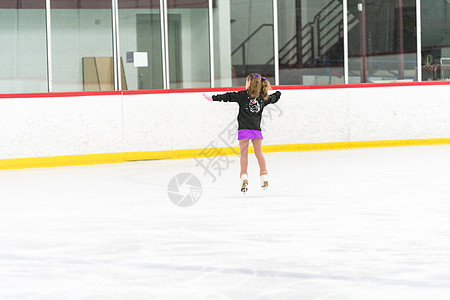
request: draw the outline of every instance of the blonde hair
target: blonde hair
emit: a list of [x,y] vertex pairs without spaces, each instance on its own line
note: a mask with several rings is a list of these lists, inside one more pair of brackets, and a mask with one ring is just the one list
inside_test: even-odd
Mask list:
[[268,80],[267,80],[259,74],[258,73],[254,73],[247,76],[246,81],[250,84],[248,85],[247,94],[252,98],[257,98],[261,95],[264,100],[268,100],[268,92],[270,89],[270,84]]

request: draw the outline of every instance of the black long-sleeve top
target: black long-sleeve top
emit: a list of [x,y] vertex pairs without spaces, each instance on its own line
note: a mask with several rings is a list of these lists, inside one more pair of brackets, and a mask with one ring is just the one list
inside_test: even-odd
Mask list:
[[237,118],[238,122],[238,130],[245,129],[253,130],[257,130],[261,131],[261,126],[260,128],[262,114],[264,107],[270,104],[276,103],[280,99],[281,93],[277,91],[269,96],[267,100],[264,100],[261,96],[255,99],[251,99],[246,90],[242,91],[236,92],[229,92],[224,94],[216,95],[212,96],[213,101],[233,102],[237,102],[239,105],[239,113]]

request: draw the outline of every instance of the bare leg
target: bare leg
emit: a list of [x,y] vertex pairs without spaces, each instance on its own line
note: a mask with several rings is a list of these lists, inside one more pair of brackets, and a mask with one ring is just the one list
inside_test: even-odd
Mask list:
[[262,147],[262,139],[252,139],[252,142],[256,158],[257,158],[260,169],[260,175],[264,175],[268,174],[265,158],[263,154]]
[[245,139],[243,140],[239,140],[240,152],[240,166],[241,168],[240,177],[244,174],[249,174],[247,173],[248,163],[248,153],[249,143],[249,139]]

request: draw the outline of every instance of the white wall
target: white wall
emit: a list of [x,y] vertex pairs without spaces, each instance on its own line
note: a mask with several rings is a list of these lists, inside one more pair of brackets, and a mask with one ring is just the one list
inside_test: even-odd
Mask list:
[[[218,137],[222,131],[236,125],[237,103],[208,102],[198,93],[124,95],[15,99],[0,99],[0,159],[107,153],[156,151],[206,148],[212,142],[217,147],[230,146]],[[282,90],[282,97],[276,105],[264,111],[263,137],[266,145],[413,139],[440,138],[450,138],[450,103],[446,97],[450,92],[450,85],[434,86],[380,87],[354,88]],[[231,146],[238,146],[238,140],[232,139]]]
[[208,9],[169,9],[168,14],[180,14],[181,18],[181,49],[182,77],[183,82],[182,87],[189,88],[210,87],[210,72],[209,67],[210,63],[209,56],[209,44]]
[[100,9],[92,10],[82,9],[78,10],[74,9],[54,9],[51,11],[52,33],[52,53],[53,89],[55,92],[78,91],[83,91],[82,57],[112,57],[112,44],[111,11],[107,9]]
[[22,9],[18,10],[12,9],[0,9],[0,93],[47,92],[47,67],[45,23],[45,11],[38,9],[28,10]]
[[[53,88],[55,92],[83,91],[82,70],[82,57],[112,57],[111,9],[96,9],[92,10],[82,9],[55,9],[51,11],[52,23]],[[2,47],[0,47],[0,93],[47,92],[47,65],[45,21],[45,11],[36,9],[1,9],[0,14],[0,37],[2,37]],[[190,88],[210,86],[209,57],[208,9],[171,9],[168,13],[181,14],[182,64],[184,86]],[[126,76],[129,89],[137,89],[137,69],[131,64],[126,64],[126,51],[136,51],[136,13],[154,13],[159,14],[159,10],[141,9],[121,9],[119,13],[120,35],[120,54],[124,62]]]
[[137,26],[136,15],[144,13],[153,14],[159,14],[159,9],[147,9],[143,10],[135,9],[119,9],[119,28],[120,50],[120,56],[122,57],[127,84],[129,90],[138,90],[138,73],[136,68],[133,63],[127,63],[126,56],[126,52],[133,52],[137,51]]
[[[209,62],[209,44],[208,21],[208,9],[169,9],[168,14],[179,14],[181,19],[181,34],[181,48],[182,78],[183,82],[181,87],[195,88],[198,87],[210,87]],[[126,63],[126,52],[132,52],[137,51],[137,33],[136,14],[159,14],[159,9],[122,9],[119,11],[120,45],[120,54],[123,59],[126,78],[129,91],[138,89],[138,77],[137,70],[132,63]]]

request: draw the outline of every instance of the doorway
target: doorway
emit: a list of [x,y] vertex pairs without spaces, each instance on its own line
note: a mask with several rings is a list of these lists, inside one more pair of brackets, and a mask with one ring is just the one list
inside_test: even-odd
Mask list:
[[[138,90],[156,89],[163,89],[162,59],[161,26],[159,14],[136,14],[137,32],[137,52],[148,52],[148,67],[137,67]],[[170,14],[168,17],[168,32],[169,68],[170,88],[179,88],[182,84],[182,68],[181,45],[181,16],[178,14]]]

